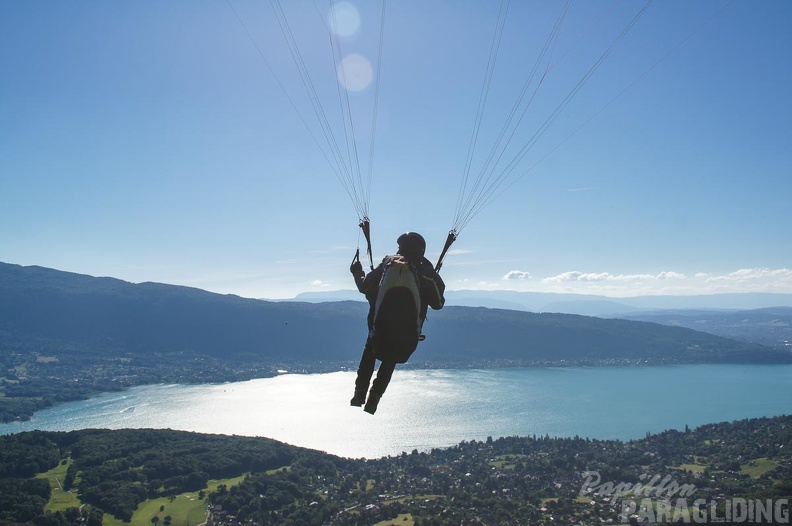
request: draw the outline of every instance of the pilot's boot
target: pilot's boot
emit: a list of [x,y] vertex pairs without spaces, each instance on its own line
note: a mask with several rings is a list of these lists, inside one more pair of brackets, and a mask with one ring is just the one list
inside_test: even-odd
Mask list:
[[373,390],[369,392],[369,395],[364,407],[364,411],[368,413],[373,414],[376,412],[378,404],[382,395],[378,393],[373,392]]
[[362,407],[366,400],[366,391],[362,390],[356,389],[353,397],[350,401],[350,406]]

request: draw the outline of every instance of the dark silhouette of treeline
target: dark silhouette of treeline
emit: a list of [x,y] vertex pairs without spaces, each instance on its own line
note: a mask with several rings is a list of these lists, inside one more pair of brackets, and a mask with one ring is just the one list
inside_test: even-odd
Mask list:
[[[416,525],[503,524],[560,524],[635,521],[635,517],[622,517],[624,500],[648,498],[674,506],[681,497],[690,508],[696,498],[716,510],[735,498],[781,501],[792,497],[792,417],[786,416],[706,425],[682,431],[672,430],[631,441],[538,437],[510,437],[464,442],[452,447],[367,460],[343,458],[266,439],[200,434],[168,430],[87,430],[67,432],[35,431],[0,437],[0,524],[68,525],[81,517],[89,524],[98,524],[105,512],[127,521],[144,499],[200,491],[216,523],[306,525],[315,524],[360,525],[409,516]],[[52,493],[46,480],[34,477],[61,464],[69,463],[63,489],[75,492],[85,507],[52,513],[43,510]],[[204,494],[207,480],[246,475],[240,484]],[[614,496],[613,487],[625,487],[645,489]],[[713,510],[709,518],[724,516]]]

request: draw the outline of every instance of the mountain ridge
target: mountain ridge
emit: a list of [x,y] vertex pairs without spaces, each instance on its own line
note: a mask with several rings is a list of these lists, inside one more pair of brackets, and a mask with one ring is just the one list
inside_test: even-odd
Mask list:
[[[133,284],[113,278],[99,278],[38,267],[26,267],[0,263],[0,422],[29,419],[34,412],[59,402],[83,399],[96,394],[141,385],[161,383],[209,383],[246,380],[276,375],[281,370],[312,373],[355,369],[367,334],[367,304],[356,300],[326,303],[274,302],[213,293],[196,288],[154,283]],[[449,305],[439,311],[431,311],[423,332],[427,335],[406,367],[431,368],[477,368],[525,366],[653,365],[692,363],[737,363],[792,364],[792,353],[787,346],[764,345],[751,338],[733,339],[684,327],[681,322],[672,327],[649,321],[598,318],[590,316]]]
[[[2,263],[0,267],[0,349],[19,345],[45,348],[75,349],[93,353],[182,353],[220,357],[246,356],[275,361],[323,361],[356,362],[366,335],[366,303],[349,301],[327,303],[273,302],[213,293],[190,287],[152,283],[133,284],[113,278],[99,278],[38,267],[24,267]],[[724,361],[792,362],[790,355],[764,346],[739,342],[682,327],[669,327],[648,322],[598,318],[568,314],[540,313],[452,305],[430,314],[425,329],[429,339],[419,347],[418,360],[456,364],[517,363],[527,364],[607,362],[613,360],[665,363]]]
[[[507,308],[532,312],[554,312],[609,317],[655,310],[709,309],[714,310],[750,310],[762,308],[792,306],[792,294],[774,293],[722,293],[679,296],[665,295],[649,296],[615,297],[587,294],[513,291],[457,290],[446,292],[447,303],[459,306]],[[339,290],[335,291],[301,293],[291,299],[277,301],[321,302],[345,300],[362,301],[362,296],[355,290]]]

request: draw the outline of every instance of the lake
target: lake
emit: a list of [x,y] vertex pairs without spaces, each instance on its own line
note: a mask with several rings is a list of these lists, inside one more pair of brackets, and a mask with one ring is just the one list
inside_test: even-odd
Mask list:
[[285,374],[272,378],[224,384],[140,386],[124,392],[104,394],[84,401],[66,403],[35,414],[32,421],[0,425],[0,435],[30,430],[69,430],[89,428],[166,428],[208,433],[265,437],[342,456],[371,458],[453,445],[466,441],[517,435],[578,436],[605,439],[641,439],[646,433],[739,419],[792,413],[792,365],[684,365],[632,367],[509,368],[469,370],[397,370],[375,416],[349,406],[355,373]]

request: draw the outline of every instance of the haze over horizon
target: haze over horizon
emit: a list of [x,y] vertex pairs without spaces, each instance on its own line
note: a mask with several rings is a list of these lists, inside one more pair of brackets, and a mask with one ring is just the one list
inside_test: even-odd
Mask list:
[[[347,269],[356,249],[365,247],[347,193],[305,126],[315,116],[271,7],[247,0],[153,3],[66,3],[47,1],[5,3],[0,10],[0,188],[0,261],[140,282],[153,281],[254,298],[289,299],[302,292],[353,289]],[[792,5],[782,0],[693,2],[653,2],[498,189],[501,193],[465,227],[441,271],[449,290],[473,289],[576,293],[618,297],[752,292],[792,293],[791,190],[792,101],[786,92],[792,78],[792,32],[787,31]],[[380,3],[337,2],[337,20],[310,2],[288,2],[282,8],[333,126],[342,131],[335,71],[327,41],[327,26],[335,28],[350,73],[344,78],[364,168],[374,141],[370,201],[375,261],[395,249],[395,238],[406,229],[422,232],[429,244],[428,258],[435,261],[453,221],[498,15],[497,5],[405,1],[386,6],[381,61],[377,50],[381,17]],[[512,148],[527,146],[558,102],[549,95],[568,93],[614,35],[627,26],[643,4],[596,2],[571,2],[545,73],[548,79],[514,136]],[[475,174],[499,131],[564,3],[511,3],[472,162]],[[376,141],[371,131],[373,101],[378,95]]]

